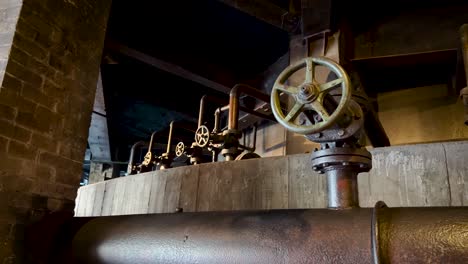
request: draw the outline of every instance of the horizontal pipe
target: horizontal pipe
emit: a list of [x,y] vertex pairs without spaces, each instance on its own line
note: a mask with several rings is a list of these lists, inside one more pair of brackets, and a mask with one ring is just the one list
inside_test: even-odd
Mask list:
[[220,106],[228,104],[228,100],[211,96],[207,95],[204,95],[200,100],[199,114],[198,121],[198,127],[202,126],[203,124],[205,110],[205,106],[207,102],[211,102],[216,104],[216,105]]
[[75,234],[73,241],[72,251],[76,263],[376,263],[468,263],[468,208],[458,207],[448,208],[384,208],[380,209],[364,208],[355,208],[347,210],[316,209],[308,210],[285,210],[164,214],[103,217],[91,219]]
[[238,126],[239,112],[240,107],[239,100],[241,94],[245,94],[253,97],[262,101],[269,103],[271,98],[266,94],[261,91],[254,88],[250,86],[243,84],[237,84],[231,89],[230,96],[230,100],[229,102],[230,106],[228,124],[228,130],[237,130]]

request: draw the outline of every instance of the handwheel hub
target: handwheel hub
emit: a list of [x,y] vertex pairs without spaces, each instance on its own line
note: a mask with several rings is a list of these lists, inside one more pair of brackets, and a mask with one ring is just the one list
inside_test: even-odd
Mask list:
[[319,91],[317,87],[314,84],[310,83],[306,83],[301,86],[300,86],[298,95],[297,96],[299,101],[305,104],[308,103],[312,102],[318,97]]

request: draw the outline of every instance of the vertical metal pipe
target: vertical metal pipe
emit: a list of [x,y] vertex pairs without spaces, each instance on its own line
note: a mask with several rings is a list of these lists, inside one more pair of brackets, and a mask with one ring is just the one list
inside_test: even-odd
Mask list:
[[[270,97],[266,94],[261,91],[254,88],[248,85],[242,84],[236,84],[231,90],[230,95],[230,99],[229,104],[230,104],[228,124],[228,130],[237,130],[238,126],[239,112],[240,107],[239,106],[239,99],[241,94],[245,94],[270,104]],[[248,113],[255,114],[256,112],[252,110],[246,109]],[[261,116],[261,113],[256,114]]]
[[207,95],[204,95],[200,100],[199,116],[198,121],[198,127],[202,126],[203,124],[203,118],[205,106],[205,101],[207,97]]
[[257,133],[258,125],[256,124],[254,125],[253,136],[253,143],[252,150],[250,151],[254,152],[256,149],[256,147]]
[[170,152],[170,150],[172,141],[172,137],[173,129],[174,122],[173,120],[170,124],[170,126],[168,140],[166,152],[168,155]]
[[349,169],[343,168],[337,168],[326,171],[327,180],[328,198],[328,208],[337,208],[341,209],[348,208],[359,207],[359,200],[358,193],[357,178],[358,172]]
[[217,108],[214,115],[215,116],[214,119],[214,126],[213,133],[217,133],[219,131],[220,115],[221,109],[219,108]]
[[152,133],[150,141],[148,148],[148,152],[152,152],[151,151],[153,147],[155,135],[158,133],[156,131]]
[[237,130],[238,126],[239,106],[239,99],[238,86],[235,86],[231,91],[229,105],[230,105],[228,121],[228,129],[231,130]]
[[132,171],[133,166],[135,162],[134,160],[135,158],[135,152],[138,147],[142,146],[147,145],[147,143],[143,141],[137,141],[132,147],[130,151],[130,155],[127,170],[127,174],[130,174]]

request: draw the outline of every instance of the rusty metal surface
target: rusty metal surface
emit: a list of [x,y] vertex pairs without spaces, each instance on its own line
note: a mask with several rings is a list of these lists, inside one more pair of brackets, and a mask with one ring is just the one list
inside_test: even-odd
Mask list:
[[359,201],[357,181],[357,175],[362,172],[366,172],[370,170],[372,166],[372,162],[371,153],[364,148],[350,147],[337,147],[336,144],[322,144],[322,149],[314,151],[311,158],[311,163],[313,170],[326,174],[327,178],[328,200],[328,208],[348,208],[359,207]]
[[73,253],[77,263],[468,263],[468,207],[436,208],[385,208],[378,203],[375,208],[357,208],[346,210],[313,209],[309,210],[287,210],[191,213],[100,217],[87,222],[75,236],[73,242]]
[[328,208],[348,208],[359,207],[359,200],[357,178],[358,171],[343,167],[343,169],[336,169],[330,170],[326,172],[327,179],[328,199]]
[[468,207],[460,207],[448,208],[439,207],[427,208],[381,208],[379,213],[378,222],[378,227],[380,250],[379,248],[380,263],[468,263]]
[[352,211],[320,210],[289,210],[240,212],[194,213],[108,217],[94,219],[81,229],[74,241],[74,253],[79,263],[371,263],[370,238],[370,223],[371,211],[367,209],[357,209]]

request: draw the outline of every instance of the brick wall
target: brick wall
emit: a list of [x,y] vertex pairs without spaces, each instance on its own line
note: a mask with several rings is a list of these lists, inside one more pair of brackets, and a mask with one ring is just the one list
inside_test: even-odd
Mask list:
[[[49,212],[61,210],[73,210],[75,197],[82,171],[82,163],[87,142],[88,131],[98,75],[107,19],[111,0],[23,0],[22,5],[12,0],[7,3],[17,3],[11,7],[0,7],[0,73],[4,77],[0,90],[0,263],[10,263],[23,262],[21,251],[23,230],[25,225]],[[11,31],[10,44],[7,40],[8,34],[3,35],[4,26]],[[8,19],[10,27],[3,24]]]

